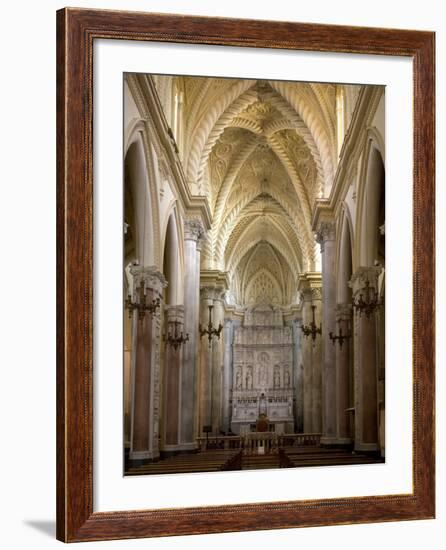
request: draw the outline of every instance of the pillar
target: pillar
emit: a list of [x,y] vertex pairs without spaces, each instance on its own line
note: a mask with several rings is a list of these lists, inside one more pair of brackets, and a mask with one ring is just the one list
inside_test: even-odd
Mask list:
[[[345,340],[341,347],[338,340],[334,345],[336,358],[336,392],[337,414],[337,443],[343,445],[351,443],[350,433],[351,405],[350,395],[351,393],[351,371],[350,367],[351,355],[351,336]],[[352,331],[351,323],[352,313],[352,305],[348,303],[337,304],[336,311],[336,322],[337,326],[336,335],[342,330],[343,335],[351,335]]]
[[[313,433],[313,393],[312,389],[313,385],[312,347],[312,342],[311,337],[302,337],[301,342],[301,351],[303,367],[303,429],[304,433]],[[302,325],[310,325],[312,318],[311,307],[312,303],[311,290],[305,287],[301,292],[302,300]]]
[[189,219],[184,221],[185,257],[184,302],[184,332],[189,334],[189,340],[183,345],[181,372],[181,398],[180,433],[180,450],[186,451],[196,449],[195,431],[194,426],[195,422],[197,401],[196,390],[196,382],[198,358],[198,328],[199,306],[198,296],[200,252],[197,243],[204,233],[203,225],[198,219]]
[[[165,344],[165,352],[164,385],[165,389],[164,394],[164,428],[162,454],[165,456],[176,454],[182,450],[181,444],[181,429],[180,420],[183,403],[181,391],[182,387],[182,383],[183,345],[179,345],[176,349],[166,341]],[[177,323],[176,330],[179,335],[184,329],[184,305],[172,305],[165,308],[165,327],[164,338],[169,334],[175,335],[175,323]]]
[[336,332],[335,311],[336,301],[335,256],[335,223],[326,221],[320,223],[317,232],[317,240],[321,246],[322,268],[322,328],[323,332],[322,336],[323,346],[322,353],[323,361],[323,415],[321,444],[329,445],[336,444],[337,426],[336,383],[336,366],[335,349],[328,336],[330,332]]
[[225,319],[224,323],[223,336],[224,353],[223,360],[223,391],[222,400],[223,404],[222,417],[222,430],[226,433],[230,432],[231,422],[231,395],[233,372],[233,321],[230,319]]
[[296,433],[303,433],[303,367],[301,350],[302,340],[302,334],[301,327],[302,323],[301,319],[293,319],[291,326],[292,331],[293,353],[293,376],[294,398],[294,409],[295,429]]
[[[323,377],[323,363],[322,359],[323,345],[323,339],[324,333],[316,335],[316,339],[311,341],[312,383],[312,431],[315,433],[322,433],[323,406],[322,399]],[[322,291],[320,281],[311,283],[311,304],[316,307],[314,311],[315,317],[315,323],[318,328],[321,324],[322,308]]]
[[[222,331],[219,339],[213,335],[210,343],[206,334],[201,338],[200,363],[200,430],[205,426],[212,426],[212,433],[218,435],[223,425],[223,390],[224,368],[224,331]],[[224,322],[224,298],[225,286],[218,281],[220,273],[216,271],[213,278],[207,281],[207,286],[203,286],[200,291],[200,324],[206,329],[209,322],[209,306],[213,306],[212,315],[212,324],[215,329]]]
[[[159,449],[158,445],[159,433],[159,374],[160,368],[159,357],[160,335],[160,325],[159,310],[153,315],[147,312],[143,319],[139,319],[137,310],[133,310],[132,318],[133,334],[131,366],[131,429],[129,458],[132,465],[148,463],[159,458]],[[156,298],[162,298],[162,290],[166,284],[164,277],[155,267],[139,266],[132,266],[131,271],[133,278],[132,300],[138,300],[137,289],[142,285],[146,288],[147,304]]]
[[[378,447],[378,437],[377,374],[377,361],[376,312],[372,313],[369,318],[364,314],[354,311],[354,361],[355,383],[355,440],[354,449],[364,451],[376,451]],[[350,284],[353,291],[353,300],[358,299],[360,293],[364,291],[365,283],[369,280],[370,288],[376,290],[378,282],[378,277],[381,271],[381,267],[360,267],[353,275]]]
[[[219,340],[215,335],[212,340],[212,393],[211,412],[213,433],[218,435],[222,428],[223,389],[223,343],[224,335],[222,330]],[[224,294],[223,289],[216,289],[216,294],[213,303],[214,304],[212,321],[215,328],[224,323]]]
[[[199,396],[199,405],[200,409],[199,420],[199,433],[202,434],[204,426],[208,426],[212,425],[211,412],[212,365],[212,343],[210,346],[206,335],[201,337],[200,348],[200,373]],[[207,327],[208,319],[208,307],[213,304],[214,290],[211,288],[204,287],[200,289],[200,324]]]

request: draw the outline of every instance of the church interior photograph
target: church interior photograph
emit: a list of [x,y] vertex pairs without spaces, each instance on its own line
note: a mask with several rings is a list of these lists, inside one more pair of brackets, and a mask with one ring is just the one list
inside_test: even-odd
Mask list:
[[124,171],[123,176],[123,282],[124,346],[123,369],[123,463],[125,476],[379,463],[385,461],[385,87],[376,85],[280,81],[125,73],[123,80],[124,109],[123,132]]

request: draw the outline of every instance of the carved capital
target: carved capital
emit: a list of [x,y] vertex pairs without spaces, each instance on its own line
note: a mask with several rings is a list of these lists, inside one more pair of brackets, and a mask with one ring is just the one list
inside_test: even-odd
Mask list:
[[142,285],[141,283],[147,288],[160,295],[161,295],[163,290],[168,284],[163,274],[157,270],[156,266],[146,266],[132,265],[129,272],[132,273],[134,290]]
[[201,252],[202,248],[208,237],[208,234],[204,232],[203,233],[197,240],[196,246],[196,250],[200,252]]
[[311,288],[311,297],[312,301],[321,301],[322,299],[322,288],[320,287],[315,287]]
[[184,321],[184,305],[173,305],[165,307],[165,314],[167,323],[172,323],[176,322],[182,325]]
[[350,280],[349,285],[352,289],[354,297],[360,292],[362,292],[366,285],[367,281],[372,289],[378,289],[378,278],[382,270],[382,266],[374,266],[366,267],[362,266],[364,267],[359,267]]
[[225,296],[225,290],[221,287],[200,287],[200,296],[201,300],[223,301]]
[[336,237],[336,226],[334,222],[320,222],[316,235],[316,240],[321,246],[321,251],[324,252],[324,244],[329,241],[334,241]]
[[186,219],[184,222],[184,234],[185,240],[192,240],[198,242],[205,234],[203,223],[199,219],[194,218],[190,219]]

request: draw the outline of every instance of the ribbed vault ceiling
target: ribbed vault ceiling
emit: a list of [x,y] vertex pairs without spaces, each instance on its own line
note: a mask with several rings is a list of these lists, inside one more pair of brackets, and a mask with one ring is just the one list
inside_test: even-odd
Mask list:
[[176,82],[182,90],[186,140],[183,147],[183,163],[188,179],[201,194],[207,195],[212,212],[213,224],[202,250],[203,267],[229,272],[234,295],[239,303],[246,304],[253,300],[268,300],[268,296],[278,303],[287,304],[294,300],[298,272],[315,269],[316,247],[311,227],[311,220],[315,199],[329,193],[337,160],[336,129],[336,86],[327,84],[318,84],[188,77],[179,77]]

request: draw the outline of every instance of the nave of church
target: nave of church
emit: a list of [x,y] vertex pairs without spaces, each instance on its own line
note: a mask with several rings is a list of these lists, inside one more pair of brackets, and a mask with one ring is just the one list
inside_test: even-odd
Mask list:
[[133,475],[371,463],[385,459],[385,357],[384,340],[385,260],[384,87],[371,86],[135,74],[126,74],[124,81],[124,474]]

